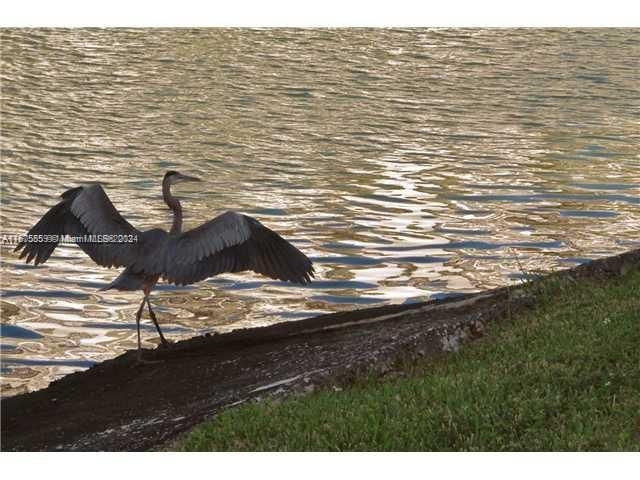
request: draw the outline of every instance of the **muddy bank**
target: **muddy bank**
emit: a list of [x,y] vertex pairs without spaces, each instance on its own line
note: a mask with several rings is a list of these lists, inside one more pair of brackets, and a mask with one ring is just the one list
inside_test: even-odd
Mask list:
[[[134,351],[95,366],[88,370],[66,376],[42,390],[2,400],[2,450],[141,450],[160,445],[224,408],[260,396],[310,389],[330,379],[373,367],[383,370],[400,355],[429,356],[445,350],[456,350],[463,338],[481,336],[486,323],[520,311],[533,303],[527,288],[516,286],[425,303],[374,308],[321,316],[267,327],[239,330],[227,334],[198,337],[177,343],[169,350],[146,350],[146,357],[160,363],[136,366]],[[640,249],[614,257],[595,261],[554,275],[565,277],[609,277],[640,267]]]

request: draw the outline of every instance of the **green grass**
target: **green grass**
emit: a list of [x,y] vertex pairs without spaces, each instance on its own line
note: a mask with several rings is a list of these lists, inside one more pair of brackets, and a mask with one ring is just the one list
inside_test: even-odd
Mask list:
[[640,450],[640,272],[634,270],[623,277],[603,283],[548,280],[535,287],[537,300],[535,309],[515,318],[491,324],[484,339],[466,344],[461,353],[444,355],[434,362],[421,361],[405,362],[402,367],[406,375],[396,380],[384,380],[373,375],[362,378],[340,391],[327,388],[312,394],[291,398],[278,403],[271,401],[249,404],[228,410],[196,428],[173,447],[184,450],[317,451],[412,451],[595,450]]

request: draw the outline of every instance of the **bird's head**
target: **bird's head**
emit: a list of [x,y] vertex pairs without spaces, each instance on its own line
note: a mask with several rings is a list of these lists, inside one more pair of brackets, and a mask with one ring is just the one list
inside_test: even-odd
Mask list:
[[175,184],[187,181],[200,181],[199,178],[182,174],[174,170],[169,170],[171,171],[167,171],[164,177],[163,182],[169,185],[175,185]]

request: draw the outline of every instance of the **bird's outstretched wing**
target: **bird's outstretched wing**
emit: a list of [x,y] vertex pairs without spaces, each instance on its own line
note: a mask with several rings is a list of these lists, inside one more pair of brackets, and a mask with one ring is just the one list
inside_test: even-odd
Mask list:
[[[15,251],[20,251],[20,259],[25,257],[28,264],[32,259],[36,265],[46,262],[64,235],[83,240],[75,242],[98,264],[107,267],[131,266],[139,256],[143,235],[122,217],[99,184],[73,188],[62,194],[62,201],[50,209],[28,233],[25,239],[17,245]],[[91,235],[103,237],[98,241],[92,241]],[[114,236],[112,241],[104,241],[106,236]]]
[[238,272],[251,270],[271,278],[305,284],[311,281],[314,274],[312,262],[299,250],[275,232],[269,229],[252,217],[229,211],[196,228],[186,232],[175,238],[170,240],[164,276],[167,281],[180,285],[190,284],[224,272]]

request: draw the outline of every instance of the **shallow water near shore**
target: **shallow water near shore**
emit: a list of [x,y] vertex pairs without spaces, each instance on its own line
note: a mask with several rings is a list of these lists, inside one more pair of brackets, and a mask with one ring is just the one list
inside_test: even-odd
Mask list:
[[[219,276],[191,287],[160,286],[154,295],[155,308],[169,338],[180,339],[198,334],[299,319],[321,313],[389,303],[404,303],[520,282],[531,271],[561,268],[637,247],[640,224],[639,90],[640,31],[636,30],[172,30],[90,30],[2,30],[2,146],[1,219],[3,235],[24,234],[67,188],[89,181],[101,181],[117,208],[138,228],[170,227],[170,214],[160,196],[160,181],[165,170],[174,169],[204,178],[203,184],[175,188],[185,207],[187,229],[229,208],[253,215],[294,243],[315,261],[318,281],[302,288],[248,274]],[[10,245],[2,245],[2,395],[44,387],[54,378],[135,347],[135,314],[140,298],[134,293],[97,291],[118,274],[97,266],[76,248],[62,245],[45,265],[35,268],[18,261]],[[147,347],[157,340],[152,324],[143,329]]]

